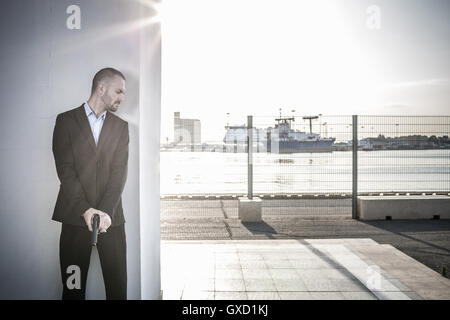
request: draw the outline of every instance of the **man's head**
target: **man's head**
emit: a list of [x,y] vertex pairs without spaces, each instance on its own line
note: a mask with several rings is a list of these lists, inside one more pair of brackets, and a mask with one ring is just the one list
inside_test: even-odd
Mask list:
[[120,104],[125,98],[125,78],[123,74],[119,71],[113,68],[104,68],[97,72],[93,79],[92,87],[91,96],[97,96],[102,102],[105,106],[105,109],[109,111],[116,112]]

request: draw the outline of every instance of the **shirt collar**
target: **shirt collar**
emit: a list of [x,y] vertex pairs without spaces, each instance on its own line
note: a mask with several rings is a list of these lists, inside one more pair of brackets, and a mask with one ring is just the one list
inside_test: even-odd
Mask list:
[[[96,118],[95,114],[92,110],[88,103],[89,102],[85,102],[84,107],[87,118],[88,116],[88,119],[91,114]],[[100,117],[103,121],[106,115],[106,109],[100,116],[98,119],[100,119]]]

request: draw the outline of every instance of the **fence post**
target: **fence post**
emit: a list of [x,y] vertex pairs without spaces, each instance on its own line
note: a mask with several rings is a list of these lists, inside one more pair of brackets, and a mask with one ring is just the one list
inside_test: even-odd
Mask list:
[[253,147],[252,149],[253,143],[252,144],[253,138],[252,117],[250,114],[248,117],[247,133],[248,131],[247,139],[248,161],[248,199],[252,199],[253,197]]
[[358,146],[358,132],[357,115],[352,115],[352,129],[353,133],[352,150],[352,218],[356,220],[358,216],[357,207],[358,191],[357,187],[358,167],[357,161],[358,157],[357,158]]

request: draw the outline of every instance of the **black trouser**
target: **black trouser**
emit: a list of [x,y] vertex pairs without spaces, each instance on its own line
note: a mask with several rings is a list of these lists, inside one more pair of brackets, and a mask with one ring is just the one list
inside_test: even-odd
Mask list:
[[[60,263],[63,287],[63,292],[62,299],[85,299],[87,277],[90,261],[92,247],[91,242],[92,234],[87,227],[81,227],[63,224],[60,239]],[[126,238],[124,225],[107,228],[107,232],[98,235],[97,247],[101,265],[107,299],[127,299],[127,279],[126,256]],[[80,273],[80,278],[78,282],[75,279],[78,266]]]

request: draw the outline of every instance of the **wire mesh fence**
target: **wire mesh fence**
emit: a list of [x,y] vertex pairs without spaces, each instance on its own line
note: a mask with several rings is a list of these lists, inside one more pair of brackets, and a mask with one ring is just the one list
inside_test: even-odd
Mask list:
[[[315,117],[281,116],[252,116],[252,179],[253,195],[263,198],[263,215],[268,216],[300,215],[313,217],[329,215],[351,216],[352,177],[355,169],[352,165],[352,131],[357,129],[358,145],[357,158],[358,194],[400,193],[416,193],[431,192],[448,194],[450,190],[450,117],[376,116],[358,116],[357,128],[352,121],[352,116],[320,116]],[[163,213],[180,212],[183,206],[181,202],[173,203],[173,199],[188,201],[208,200],[208,206],[205,202],[191,203],[191,217],[210,216],[214,212],[225,217],[234,217],[237,213],[237,198],[246,195],[248,190],[248,129],[244,119],[240,123],[232,125],[227,123],[223,141],[216,141],[194,145],[185,144],[184,149],[164,150],[169,152],[161,152],[161,189]]]
[[358,192],[365,193],[420,193],[427,192],[448,193],[450,189],[450,116],[358,116],[358,137],[359,141],[358,162]]
[[[352,156],[347,142],[352,139],[351,116],[329,116],[316,119],[304,119],[300,117],[292,116],[290,117],[277,117],[275,122],[273,117],[253,117],[254,128],[268,133],[263,143],[255,141],[262,145],[258,148],[263,151],[254,153],[254,186],[255,194],[283,194],[287,195],[322,194],[335,194],[350,193],[352,186]],[[258,128],[269,128],[264,130]]]

